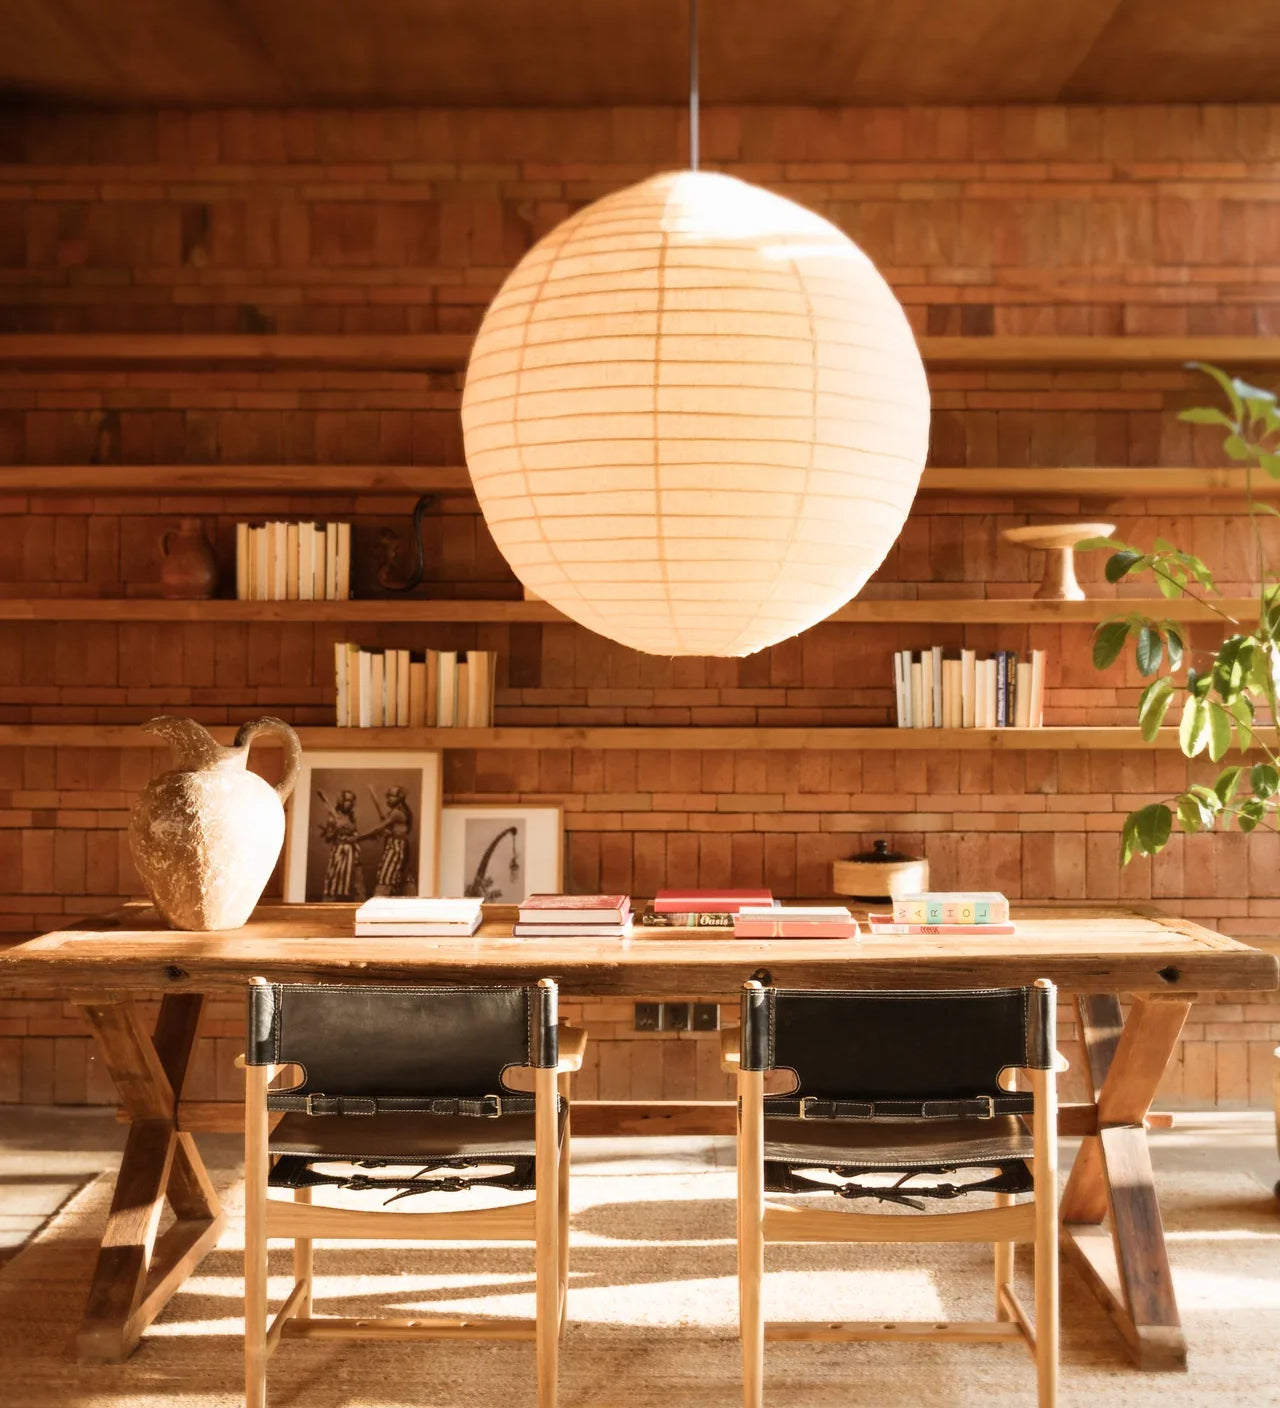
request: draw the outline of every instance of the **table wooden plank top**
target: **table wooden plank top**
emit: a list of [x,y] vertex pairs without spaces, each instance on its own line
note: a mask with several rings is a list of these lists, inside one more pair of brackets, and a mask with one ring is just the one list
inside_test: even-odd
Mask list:
[[0,987],[54,986],[61,990],[168,992],[238,989],[253,975],[276,981],[447,983],[525,982],[553,976],[566,995],[731,996],[747,978],[796,987],[900,988],[1017,985],[1048,977],[1066,992],[1120,992],[1179,995],[1208,991],[1274,990],[1280,983],[1277,957],[1151,907],[1042,903],[1014,904],[1017,935],[955,938],[909,937],[850,940],[734,940],[731,931],[635,929],[630,939],[518,940],[512,937],[513,906],[486,906],[483,928],[472,938],[355,938],[352,904],[261,905],[242,929],[213,934],[170,930],[149,904],[136,903],[0,951]]

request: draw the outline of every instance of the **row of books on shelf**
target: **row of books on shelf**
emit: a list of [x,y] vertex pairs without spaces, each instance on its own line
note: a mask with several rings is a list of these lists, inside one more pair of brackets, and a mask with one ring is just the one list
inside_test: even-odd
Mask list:
[[236,524],[236,597],[243,600],[337,600],[350,598],[351,523],[280,522],[258,525]]
[[340,727],[404,727],[408,728],[493,727],[497,653],[472,649],[464,652],[428,650],[423,654],[403,649],[367,650],[352,642],[335,643],[335,672],[337,691],[336,723]]
[[1046,651],[1033,649],[1028,660],[1020,660],[1017,651],[999,651],[979,660],[976,650],[962,649],[958,658],[946,658],[940,645],[914,655],[909,649],[894,654],[894,677],[897,725],[901,728],[958,728],[1041,727],[1043,723]]
[[[660,891],[643,913],[643,927],[732,929],[734,939],[858,939],[861,932],[857,918],[843,905],[785,905],[773,899],[769,890]],[[867,928],[872,936],[1002,936],[1016,933],[1005,895],[995,892],[936,892],[901,896],[893,901],[891,914],[870,914]],[[599,895],[533,894],[522,900],[512,932],[515,938],[628,938],[633,928],[631,897],[623,894]],[[483,923],[481,898],[377,897],[360,906],[354,918],[357,937],[471,937]]]

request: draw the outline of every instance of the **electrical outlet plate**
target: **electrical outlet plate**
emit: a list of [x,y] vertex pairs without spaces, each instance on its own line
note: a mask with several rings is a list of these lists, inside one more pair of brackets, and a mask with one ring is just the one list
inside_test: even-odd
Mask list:
[[693,1014],[692,1010],[693,1004],[686,1002],[668,1002],[663,1005],[663,1030],[678,1031],[687,1031],[691,1029]]
[[718,1004],[710,1004],[698,1003],[693,1006],[693,1019],[692,1030],[697,1031],[717,1031],[720,1027],[720,1010]]
[[663,1005],[659,1003],[636,1003],[634,1007],[634,1031],[659,1031],[663,1029]]

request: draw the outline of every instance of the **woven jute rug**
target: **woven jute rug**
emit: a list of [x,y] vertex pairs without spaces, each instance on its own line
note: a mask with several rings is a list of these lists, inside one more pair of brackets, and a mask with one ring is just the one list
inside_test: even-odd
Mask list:
[[[568,1408],[726,1408],[740,1401],[735,1320],[732,1171],[574,1176],[570,1323],[562,1352],[561,1403]],[[1063,1408],[1256,1408],[1280,1404],[1280,1222],[1271,1193],[1251,1177],[1179,1174],[1160,1183],[1178,1295],[1191,1352],[1187,1375],[1142,1374],[1131,1367],[1104,1314],[1068,1268],[1063,1275]],[[152,1327],[138,1352],[124,1365],[78,1366],[73,1341],[111,1188],[105,1176],[84,1190],[0,1274],[0,1403],[14,1408],[229,1408],[242,1402],[239,1186],[233,1175],[222,1175],[231,1219],[222,1242]],[[270,1362],[270,1404],[314,1408],[523,1408],[534,1403],[533,1346],[520,1343],[381,1344],[286,1342]],[[772,1408],[915,1408],[1008,1408],[1035,1403],[1033,1365],[1017,1345],[773,1344],[766,1351],[767,1401]],[[770,1319],[986,1318],[990,1313],[991,1261],[986,1248],[781,1246],[767,1251],[766,1313]],[[531,1251],[519,1246],[333,1243],[316,1247],[317,1314],[532,1316]],[[271,1251],[275,1305],[285,1292],[292,1257],[286,1243]]]

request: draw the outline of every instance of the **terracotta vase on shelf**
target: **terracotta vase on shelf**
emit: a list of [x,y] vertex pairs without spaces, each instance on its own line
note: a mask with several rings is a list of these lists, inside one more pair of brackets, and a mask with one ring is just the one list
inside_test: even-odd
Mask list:
[[[155,907],[171,927],[197,931],[218,931],[243,926],[257,903],[279,857],[285,834],[284,804],[294,787],[300,766],[301,746],[294,730],[280,719],[265,717],[240,726],[232,747],[222,747],[202,725],[191,719],[163,716],[143,724],[143,729],[168,741],[176,766],[152,779],[143,790],[130,818],[130,844],[136,867]],[[267,730],[281,733],[285,756],[284,777],[275,787],[246,768],[252,738]]]
[[201,521],[194,517],[180,518],[178,528],[164,531],[160,540],[162,559],[160,572],[161,594],[166,599],[208,599],[214,596],[218,581],[218,568],[214,552],[203,535]]

